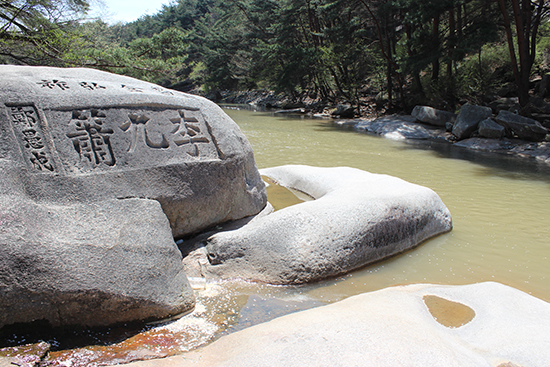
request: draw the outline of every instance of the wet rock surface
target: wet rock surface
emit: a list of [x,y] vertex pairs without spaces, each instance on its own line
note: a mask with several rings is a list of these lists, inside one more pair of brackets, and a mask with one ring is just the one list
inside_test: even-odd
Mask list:
[[415,117],[404,115],[392,115],[374,119],[335,120],[336,125],[352,127],[357,131],[371,133],[395,140],[411,139],[420,140],[445,140],[448,135],[445,131],[439,128],[427,125],[417,124]]
[[29,344],[13,347],[0,348],[0,367],[12,367],[16,366],[23,367],[31,367],[38,366],[46,356],[50,348],[49,344],[45,342],[37,342],[39,343]]

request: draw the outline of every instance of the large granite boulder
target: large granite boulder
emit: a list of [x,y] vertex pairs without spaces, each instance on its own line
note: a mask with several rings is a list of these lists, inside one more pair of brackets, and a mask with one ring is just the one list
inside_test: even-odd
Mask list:
[[174,236],[178,237],[204,229],[215,224],[256,214],[266,205],[264,185],[256,168],[251,147],[239,128],[218,106],[203,98],[165,89],[153,84],[122,76],[89,69],[65,69],[1,65],[0,93],[3,111],[0,115],[2,148],[0,157],[17,163],[24,172],[25,192],[34,200],[61,203],[93,201],[115,198],[145,198],[158,200],[169,219]]
[[532,141],[543,141],[548,133],[549,135],[549,130],[544,127],[537,121],[508,111],[503,110],[499,112],[496,118],[497,121],[508,128],[520,138],[520,139]]
[[452,286],[422,284],[394,287],[350,297],[340,302],[284,316],[223,337],[206,347],[178,356],[157,360],[131,363],[127,367],[199,366],[203,367],[282,366],[331,366],[335,367],[366,366],[388,367],[465,366],[485,367],[550,366],[550,304],[511,287],[491,282],[470,285]]
[[416,106],[410,114],[417,120],[429,124],[442,127],[445,127],[447,123],[455,123],[457,115],[451,112],[439,110],[433,108],[428,106]]
[[434,236],[452,230],[451,215],[436,193],[427,188],[409,183],[391,176],[374,174],[348,167],[324,168],[297,165],[265,169],[260,172],[282,186],[300,191],[315,199],[288,207],[252,221],[237,230],[221,232],[210,237],[207,241],[206,249],[211,264],[207,269],[213,277],[237,277],[277,284],[300,284],[342,274],[409,249]]
[[452,129],[452,134],[455,135],[458,140],[461,140],[469,137],[473,132],[477,130],[479,123],[492,115],[492,111],[490,107],[486,107],[474,105],[467,104],[462,106],[459,113],[455,124]]
[[139,80],[94,70],[11,66],[2,65],[0,85],[0,240],[0,304],[2,311],[0,325],[44,319],[55,325],[79,324],[93,326],[136,320],[165,318],[193,308],[194,297],[181,264],[182,256],[172,238],[183,236],[225,221],[239,219],[259,212],[266,204],[265,187],[256,168],[251,147],[234,122],[219,108],[205,99],[165,89]]

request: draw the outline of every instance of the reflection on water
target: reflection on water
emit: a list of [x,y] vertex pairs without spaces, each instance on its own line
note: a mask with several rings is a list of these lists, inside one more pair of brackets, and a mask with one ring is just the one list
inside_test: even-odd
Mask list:
[[356,294],[400,284],[420,283],[465,284],[486,281],[497,281],[520,289],[550,302],[550,263],[548,259],[550,247],[550,230],[548,224],[550,217],[550,169],[533,161],[498,155],[474,152],[440,143],[412,143],[391,140],[337,128],[328,121],[272,115],[268,113],[239,110],[226,110],[237,123],[253,145],[257,164],[261,168],[289,164],[304,164],[318,166],[351,166],[375,173],[389,174],[430,188],[437,192],[452,213],[454,228],[452,232],[437,237],[406,253],[355,272],[338,281],[327,281],[308,287],[307,293],[313,300],[334,301]]
[[440,297],[432,295],[425,295],[423,299],[429,311],[436,321],[445,326],[451,328],[456,328],[464,325],[471,321],[475,316],[475,311],[469,307],[461,303],[450,301]]
[[280,209],[300,203],[304,201],[304,195],[290,188],[287,188],[279,185],[274,181],[268,177],[262,176],[262,178],[266,184],[266,189],[269,200],[273,207],[275,211]]

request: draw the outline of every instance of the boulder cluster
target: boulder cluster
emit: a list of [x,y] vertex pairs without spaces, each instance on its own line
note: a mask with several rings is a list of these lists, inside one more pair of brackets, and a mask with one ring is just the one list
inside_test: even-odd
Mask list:
[[[452,228],[451,214],[434,191],[391,177],[348,168],[321,168],[301,166],[287,166],[265,170],[263,174],[284,186],[303,192],[314,199],[267,215],[253,217],[268,210],[265,185],[256,166],[250,145],[235,123],[215,104],[203,98],[170,90],[138,80],[95,70],[12,66],[1,66],[0,161],[0,247],[0,326],[44,320],[54,326],[75,325],[98,326],[138,320],[161,319],[192,310],[195,299],[184,266],[199,256],[202,273],[219,278],[235,277],[277,284],[297,284],[335,276],[404,251]],[[234,230],[206,235],[199,254],[175,243],[175,239],[204,238],[196,235],[229,222]]]
[[519,115],[514,107],[516,106],[511,99],[504,98],[496,101],[490,106],[480,106],[467,104],[462,107],[457,115],[453,113],[439,110],[426,106],[416,106],[411,114],[418,121],[440,127],[445,127],[447,131],[451,132],[455,140],[461,140],[473,137],[490,138],[489,139],[516,138],[523,140],[535,142],[544,141],[550,132],[546,127],[536,120]]

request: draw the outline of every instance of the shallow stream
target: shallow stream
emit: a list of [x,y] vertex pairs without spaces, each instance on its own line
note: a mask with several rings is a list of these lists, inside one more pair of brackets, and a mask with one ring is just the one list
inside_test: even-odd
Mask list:
[[[277,115],[232,107],[225,110],[238,124],[253,146],[258,167],[263,168],[289,164],[303,164],[317,166],[350,166],[371,172],[392,175],[430,188],[437,192],[452,213],[454,229],[450,232],[432,239],[410,251],[338,278],[298,287],[286,287],[240,282],[196,284],[198,301],[194,312],[175,322],[157,326],[140,326],[132,332],[110,329],[44,337],[37,336],[35,328],[24,335],[17,333],[4,337],[4,344],[15,345],[46,339],[55,351],[46,358],[49,365],[78,366],[106,365],[165,356],[186,351],[223,335],[288,313],[338,301],[350,296],[391,286],[415,283],[430,283],[454,285],[488,281],[494,281],[509,285],[550,302],[550,227],[550,167],[538,164],[531,160],[473,152],[441,143],[395,141],[339,128],[329,121]],[[278,195],[269,198],[277,208],[296,203],[296,198],[278,190]],[[75,342],[83,335],[85,340]]]
[[452,213],[454,227],[451,232],[428,241],[413,250],[388,260],[367,267],[342,278],[306,287],[301,294],[313,300],[334,301],[356,294],[396,285],[415,283],[464,284],[485,281],[495,281],[515,287],[550,302],[550,168],[530,160],[475,152],[441,143],[395,141],[339,128],[328,121],[295,117],[279,116],[263,112],[229,108],[225,111],[237,122],[253,146],[258,167],[262,168],[288,164],[304,164],[318,166],[350,166],[371,172],[391,175],[432,189],[437,192]]

